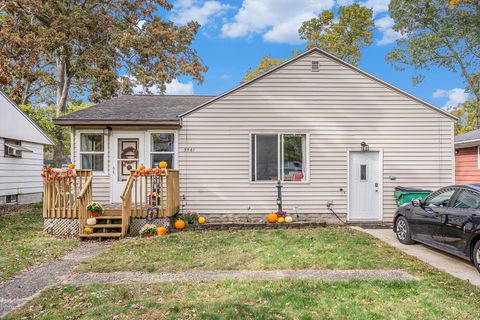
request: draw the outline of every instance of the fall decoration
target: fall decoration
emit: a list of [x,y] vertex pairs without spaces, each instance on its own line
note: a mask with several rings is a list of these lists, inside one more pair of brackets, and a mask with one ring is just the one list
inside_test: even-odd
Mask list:
[[157,176],[155,177],[162,176],[168,176],[168,171],[166,168],[154,167],[156,168],[145,167],[144,165],[140,165],[138,169],[134,171],[133,177],[136,181],[139,177],[145,176],[148,177]]
[[285,219],[286,224],[287,223],[291,223],[293,220],[291,216],[286,216]]
[[168,165],[169,164],[165,161],[161,161],[159,164],[159,167],[162,169],[166,169]]
[[93,229],[89,227],[85,227],[84,229],[84,233],[87,234],[91,234],[93,233]]
[[198,220],[199,225],[200,224],[204,224],[206,222],[206,218],[204,217],[199,217]]
[[191,224],[198,220],[198,213],[195,211],[186,211],[186,213],[185,214],[181,214],[179,218],[180,219],[187,223]]
[[94,217],[90,217],[92,218],[88,218],[86,221],[86,224],[90,226],[92,226],[96,224],[97,223],[97,219]]
[[175,229],[179,230],[183,230],[185,227],[186,226],[185,221],[184,221],[180,219],[179,219],[175,221],[174,225]]
[[[75,182],[75,179],[77,175],[73,164],[71,164],[68,169],[63,169],[51,168],[51,167],[47,165],[41,173],[41,175],[44,179],[44,183],[51,183],[55,181],[59,181],[68,178],[69,182],[71,183]],[[73,169],[70,167],[73,166]]]
[[153,236],[157,233],[157,227],[153,224],[146,224],[141,228],[140,233],[141,237],[148,238],[152,237]]
[[161,226],[159,227],[158,227],[156,231],[157,231],[157,235],[160,236],[166,235],[167,233],[167,229],[165,227]]
[[283,217],[279,217],[277,221],[279,224],[280,222],[280,224],[285,222],[285,218]]
[[99,217],[103,212],[104,211],[103,208],[100,203],[96,202],[92,202],[88,204],[87,209],[91,214],[92,217]]
[[69,170],[74,170],[75,168],[75,164],[71,163],[68,165]]
[[268,215],[267,216],[266,218],[269,223],[276,223],[278,221],[278,217],[276,213],[272,213]]

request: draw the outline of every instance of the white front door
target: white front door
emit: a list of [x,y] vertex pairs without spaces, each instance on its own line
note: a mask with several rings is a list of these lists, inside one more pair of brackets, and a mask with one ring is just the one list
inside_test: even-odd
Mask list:
[[376,151],[368,151],[364,152],[358,151],[349,151],[348,196],[349,205],[348,208],[348,221],[382,220],[382,209],[381,205],[382,193],[382,170],[380,158],[380,152]]
[[144,134],[132,133],[112,133],[112,154],[111,183],[111,203],[118,203],[122,201],[120,197],[125,183],[131,171],[137,169],[140,164],[144,163]]

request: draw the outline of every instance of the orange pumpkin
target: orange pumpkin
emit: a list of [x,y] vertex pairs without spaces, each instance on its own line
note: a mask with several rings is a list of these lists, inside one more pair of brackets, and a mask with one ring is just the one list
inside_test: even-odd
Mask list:
[[179,230],[183,230],[184,229],[186,225],[184,221],[182,220],[179,220],[175,221],[174,225],[175,229]]
[[157,228],[157,234],[158,236],[162,236],[167,234],[167,229],[165,227],[161,226]]
[[278,217],[277,214],[273,213],[272,213],[268,215],[267,216],[266,218],[269,223],[276,223],[278,221]]
[[162,169],[166,169],[168,165],[168,163],[164,161],[162,161],[159,163],[159,167]]
[[68,167],[70,170],[74,170],[75,168],[75,164],[71,163],[68,165]]
[[139,166],[139,171],[144,171],[145,170],[145,166],[143,164]]

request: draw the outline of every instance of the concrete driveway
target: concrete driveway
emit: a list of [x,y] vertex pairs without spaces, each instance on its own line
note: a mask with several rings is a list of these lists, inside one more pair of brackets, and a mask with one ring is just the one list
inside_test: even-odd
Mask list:
[[480,287],[480,273],[478,273],[475,267],[469,262],[454,256],[421,244],[406,245],[402,244],[398,241],[394,232],[390,229],[367,229],[359,227],[351,227],[360,231],[365,232],[387,243],[392,246],[401,250],[406,253],[419,259],[442,271],[448,273],[457,278],[468,281],[474,285]]

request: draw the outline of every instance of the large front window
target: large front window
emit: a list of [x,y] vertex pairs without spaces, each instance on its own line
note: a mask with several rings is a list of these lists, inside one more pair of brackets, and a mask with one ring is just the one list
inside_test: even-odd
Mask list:
[[104,138],[103,134],[99,133],[81,133],[80,150],[80,167],[83,169],[90,169],[94,171],[104,172]]
[[251,150],[252,158],[252,181],[275,181],[280,179],[284,181],[306,181],[307,177],[306,168],[306,134],[252,134]]
[[151,166],[154,167],[158,166],[161,161],[164,161],[168,163],[168,169],[174,169],[175,159],[175,148],[174,141],[175,137],[173,132],[163,133],[151,133],[151,145],[150,152],[151,162]]

